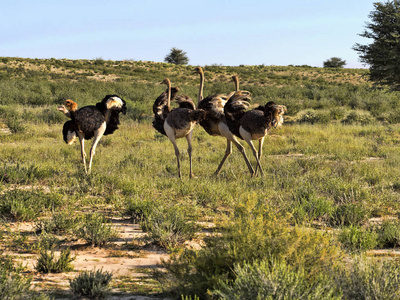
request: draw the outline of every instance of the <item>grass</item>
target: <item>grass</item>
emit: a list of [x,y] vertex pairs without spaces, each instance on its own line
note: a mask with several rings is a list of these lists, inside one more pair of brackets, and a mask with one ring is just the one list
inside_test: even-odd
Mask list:
[[[42,233],[72,236],[77,233],[90,244],[101,246],[112,243],[113,235],[105,221],[108,216],[127,216],[147,229],[154,242],[168,248],[179,257],[187,240],[204,239],[204,231],[191,225],[209,222],[216,223],[215,236],[223,235],[220,240],[206,240],[204,251],[222,255],[215,268],[228,272],[211,271],[204,282],[217,282],[214,278],[228,276],[230,287],[234,287],[234,268],[245,259],[252,272],[253,262],[247,252],[262,260],[257,250],[282,251],[287,274],[297,276],[314,274],[312,255],[322,255],[316,246],[307,251],[307,245],[325,245],[324,264],[332,259],[330,253],[342,248],[351,251],[340,253],[352,262],[355,254],[373,248],[395,247],[399,245],[398,223],[385,223],[374,229],[367,227],[371,218],[381,217],[398,220],[399,212],[400,174],[398,93],[384,89],[376,90],[362,78],[366,70],[337,70],[295,66],[282,67],[266,66],[206,66],[205,95],[233,90],[229,75],[238,74],[241,79],[241,87],[253,93],[252,104],[273,100],[288,107],[287,121],[282,128],[272,130],[265,140],[262,163],[266,177],[250,178],[242,157],[235,148],[217,177],[212,176],[225,152],[226,142],[223,138],[209,136],[197,125],[193,135],[193,168],[198,178],[188,180],[189,167],[186,141],[179,140],[178,145],[182,151],[182,179],[177,178],[175,152],[169,140],[155,132],[151,125],[151,107],[154,100],[163,90],[157,83],[167,76],[187,94],[196,99],[199,78],[190,75],[193,67],[134,61],[33,60],[14,58],[0,58],[0,121],[11,128],[11,133],[0,133],[0,217],[5,223],[26,221],[35,222]],[[91,176],[86,176],[80,161],[79,144],[68,146],[62,141],[61,130],[65,118],[54,109],[67,98],[75,99],[82,106],[94,103],[113,92],[127,100],[128,114],[122,117],[120,129],[110,136],[104,136],[96,150]],[[0,237],[5,248],[29,245],[31,236],[4,233]],[[268,224],[269,208],[273,210],[274,223],[285,238],[274,240]],[[329,237],[313,232],[316,228],[343,232]],[[170,269],[181,275],[182,281],[191,277],[174,264]],[[348,269],[348,276],[364,276],[361,271]],[[193,260],[200,252],[193,251],[186,266],[192,267]],[[266,231],[276,248],[267,248]],[[245,146],[251,162],[256,163],[251,151]],[[225,253],[219,252],[232,244],[236,247]],[[204,290],[194,289],[193,295],[204,295]],[[179,289],[186,290],[185,282],[178,282]],[[351,296],[351,285],[342,284]],[[335,249],[327,247],[332,240]],[[211,258],[201,255],[205,262]],[[290,241],[297,246],[288,247]]]

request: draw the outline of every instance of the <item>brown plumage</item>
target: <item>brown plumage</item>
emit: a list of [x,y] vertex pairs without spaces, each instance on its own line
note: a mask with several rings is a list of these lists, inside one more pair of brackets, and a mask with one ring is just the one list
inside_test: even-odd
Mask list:
[[[167,92],[165,100],[161,101],[159,99],[163,94],[157,99],[153,106],[153,112],[156,114],[153,122],[153,126],[156,130],[165,135],[170,139],[174,147],[177,160],[179,177],[181,177],[180,160],[180,153],[176,143],[176,139],[186,137],[188,144],[188,150],[190,166],[190,171],[189,176],[190,178],[194,177],[192,170],[192,147],[191,143],[192,131],[196,123],[200,122],[204,117],[205,113],[203,110],[195,109],[194,101],[185,95],[174,95],[175,100],[179,103],[179,107],[172,110],[170,105],[172,93],[171,82],[167,77],[162,83],[167,85]],[[161,102],[164,107],[154,107],[160,104]]]
[[[286,111],[286,107],[282,105],[277,105],[273,102],[268,102],[265,106],[261,106],[255,109],[246,112],[242,112],[236,115],[228,112],[228,111],[233,110],[233,102],[228,101],[225,108],[227,124],[231,131],[238,137],[245,140],[251,148],[256,159],[257,163],[255,173],[256,175],[258,167],[262,176],[264,174],[260,162],[262,154],[262,148],[265,136],[266,136],[271,128],[281,126],[283,122],[283,115]],[[259,150],[258,153],[252,142],[252,140],[259,140]]]
[[224,163],[232,151],[232,142],[237,147],[243,156],[251,174],[255,172],[254,171],[245,153],[244,147],[240,144],[235,135],[230,132],[229,128],[226,124],[224,108],[228,100],[234,96],[235,97],[229,101],[233,102],[230,113],[238,113],[242,110],[247,108],[245,100],[250,100],[250,93],[243,91],[235,95],[236,92],[239,92],[239,81],[238,76],[232,76],[235,86],[235,91],[227,95],[217,94],[203,98],[204,73],[201,67],[196,67],[194,72],[200,75],[200,84],[198,98],[198,107],[206,111],[206,115],[204,120],[199,123],[209,135],[216,136],[224,136],[227,140],[227,145],[225,153],[217,169],[214,174],[218,175]]

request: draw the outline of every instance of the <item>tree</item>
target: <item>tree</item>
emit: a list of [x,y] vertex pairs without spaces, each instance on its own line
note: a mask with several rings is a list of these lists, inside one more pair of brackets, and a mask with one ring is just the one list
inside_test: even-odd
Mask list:
[[369,15],[371,22],[366,24],[364,32],[358,35],[373,40],[371,44],[363,45],[357,43],[352,47],[356,51],[360,53],[360,61],[370,66],[370,80],[383,85],[387,85],[391,86],[395,89],[400,90],[400,0],[395,0],[382,3],[377,2],[373,4],[375,9]]
[[187,58],[187,53],[182,50],[173,47],[170,52],[164,59],[165,62],[170,63],[182,65],[184,65],[188,64],[189,60],[188,56]]
[[323,62],[324,69],[325,68],[343,68],[343,67],[346,63],[346,61],[341,59],[342,58],[335,57],[333,57]]

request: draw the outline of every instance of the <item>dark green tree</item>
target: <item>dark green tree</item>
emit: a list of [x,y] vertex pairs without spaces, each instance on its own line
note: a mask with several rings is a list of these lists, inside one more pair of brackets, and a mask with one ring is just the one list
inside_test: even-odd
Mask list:
[[164,59],[165,62],[180,65],[184,65],[188,64],[189,60],[188,56],[187,58],[187,53],[180,49],[173,47],[170,52]]
[[371,22],[366,24],[364,32],[359,35],[372,40],[371,44],[364,45],[357,43],[352,48],[360,54],[360,61],[370,66],[370,80],[382,85],[388,85],[397,90],[400,90],[400,0],[388,1],[383,3],[377,2],[373,4],[375,9],[369,15]]
[[333,57],[323,62],[324,69],[325,68],[343,68],[343,67],[346,63],[346,61],[341,59],[342,58],[335,57]]

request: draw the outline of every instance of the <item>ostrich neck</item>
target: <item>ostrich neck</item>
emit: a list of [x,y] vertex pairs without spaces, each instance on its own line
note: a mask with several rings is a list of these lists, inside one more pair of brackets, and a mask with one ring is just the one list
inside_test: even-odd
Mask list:
[[107,124],[111,113],[111,110],[107,109],[105,113],[105,120]]
[[167,93],[167,105],[168,111],[171,111],[170,100],[171,102],[171,84],[169,80],[167,83],[168,92]]
[[197,105],[199,105],[199,103],[202,99],[203,101],[203,94],[204,78],[204,74],[202,73],[200,73],[200,84],[198,98]]
[[239,91],[239,81],[237,77],[235,77],[234,80],[236,91],[236,92]]

